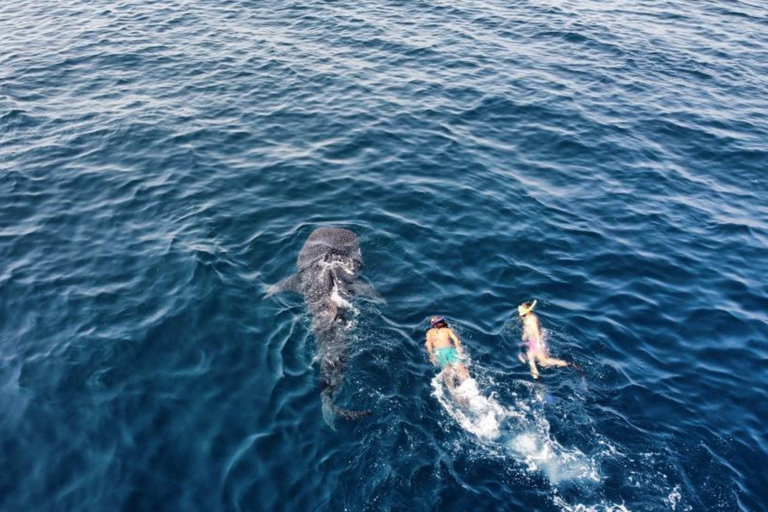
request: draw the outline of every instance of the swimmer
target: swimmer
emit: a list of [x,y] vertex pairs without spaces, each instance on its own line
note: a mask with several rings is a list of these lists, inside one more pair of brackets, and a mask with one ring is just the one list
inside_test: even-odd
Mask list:
[[521,353],[518,358],[524,363],[528,362],[533,378],[538,380],[539,374],[536,362],[543,367],[567,367],[571,363],[558,359],[552,358],[542,337],[538,319],[532,312],[537,302],[535,299],[533,302],[526,302],[518,307],[518,313],[523,322],[523,330],[522,339],[527,348],[527,352],[525,356]]
[[430,326],[426,334],[426,349],[432,364],[439,365],[441,369],[450,369],[444,375],[445,383],[452,391],[455,387],[454,379],[458,378],[460,384],[470,377],[467,369],[462,362],[463,354],[459,338],[446,322],[445,317],[439,316],[433,316],[430,320]]

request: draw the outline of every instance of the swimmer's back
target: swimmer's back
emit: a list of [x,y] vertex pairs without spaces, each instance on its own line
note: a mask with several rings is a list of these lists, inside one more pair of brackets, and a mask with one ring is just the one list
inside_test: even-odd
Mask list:
[[439,348],[448,347],[452,346],[451,341],[451,329],[447,327],[439,327],[435,328],[432,328],[427,331],[427,341],[432,344],[433,348]]

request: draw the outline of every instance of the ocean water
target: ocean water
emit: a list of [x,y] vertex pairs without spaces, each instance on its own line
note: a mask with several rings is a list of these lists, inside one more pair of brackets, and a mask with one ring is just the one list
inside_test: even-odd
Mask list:
[[[768,509],[768,98],[768,8],[758,0],[667,1],[561,0],[166,1],[43,1],[0,4],[0,464],[0,510],[7,511],[692,511],[762,511]],[[315,343],[306,306],[296,293],[264,297],[267,286],[291,274],[305,238],[319,226],[346,227],[360,236],[365,275],[385,300],[355,299],[349,366],[338,405],[374,412],[360,421],[323,421]],[[446,315],[464,343],[473,379],[461,396],[448,392],[423,351],[425,321],[433,313]],[[549,369],[535,383],[518,359],[520,327],[513,314],[518,304],[533,297],[553,355],[578,362],[585,374]]]

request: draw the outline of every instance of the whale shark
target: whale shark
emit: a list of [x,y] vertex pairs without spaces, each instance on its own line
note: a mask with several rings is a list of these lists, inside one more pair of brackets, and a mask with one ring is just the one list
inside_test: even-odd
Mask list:
[[267,296],[280,292],[295,291],[302,295],[312,318],[311,327],[315,337],[320,365],[320,385],[324,420],[332,427],[335,414],[347,419],[357,419],[372,413],[366,409],[358,411],[343,409],[335,405],[334,398],[342,384],[349,361],[348,334],[350,327],[349,312],[352,306],[350,300],[353,295],[362,294],[380,298],[371,285],[362,279],[360,272],[363,262],[358,239],[355,233],[347,229],[323,227],[312,232],[299,253],[296,265],[297,272],[267,289]]

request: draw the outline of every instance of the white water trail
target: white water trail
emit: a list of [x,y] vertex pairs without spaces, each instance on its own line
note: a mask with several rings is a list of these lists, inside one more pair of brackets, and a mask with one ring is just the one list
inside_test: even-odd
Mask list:
[[475,379],[470,378],[452,390],[445,385],[444,370],[432,380],[434,395],[451,417],[455,419],[463,429],[484,441],[503,445],[519,461],[525,464],[530,471],[542,471],[552,483],[570,480],[583,480],[600,481],[595,462],[577,449],[566,449],[549,435],[549,423],[528,404],[519,400],[509,408],[504,406],[491,396],[486,396],[481,392]]
[[624,505],[601,502],[593,505],[569,504],[558,494],[558,486],[563,485],[592,488],[601,481],[596,460],[576,448],[565,448],[550,435],[550,426],[539,406],[536,390],[532,390],[531,398],[517,398],[508,406],[503,405],[491,394],[480,389],[476,380],[470,377],[460,385],[452,389],[447,386],[446,377],[450,380],[449,370],[444,370],[432,379],[433,394],[449,415],[466,431],[474,435],[484,444],[492,445],[495,451],[499,447],[531,472],[539,472],[545,475],[553,487],[553,502],[564,511],[597,511],[628,512]]
[[503,407],[494,399],[483,396],[478,389],[477,382],[471,378],[466,379],[461,385],[449,391],[444,381],[445,370],[432,379],[432,384],[436,398],[446,410],[460,425],[463,429],[485,440],[492,440],[498,438],[502,421],[513,413]]

